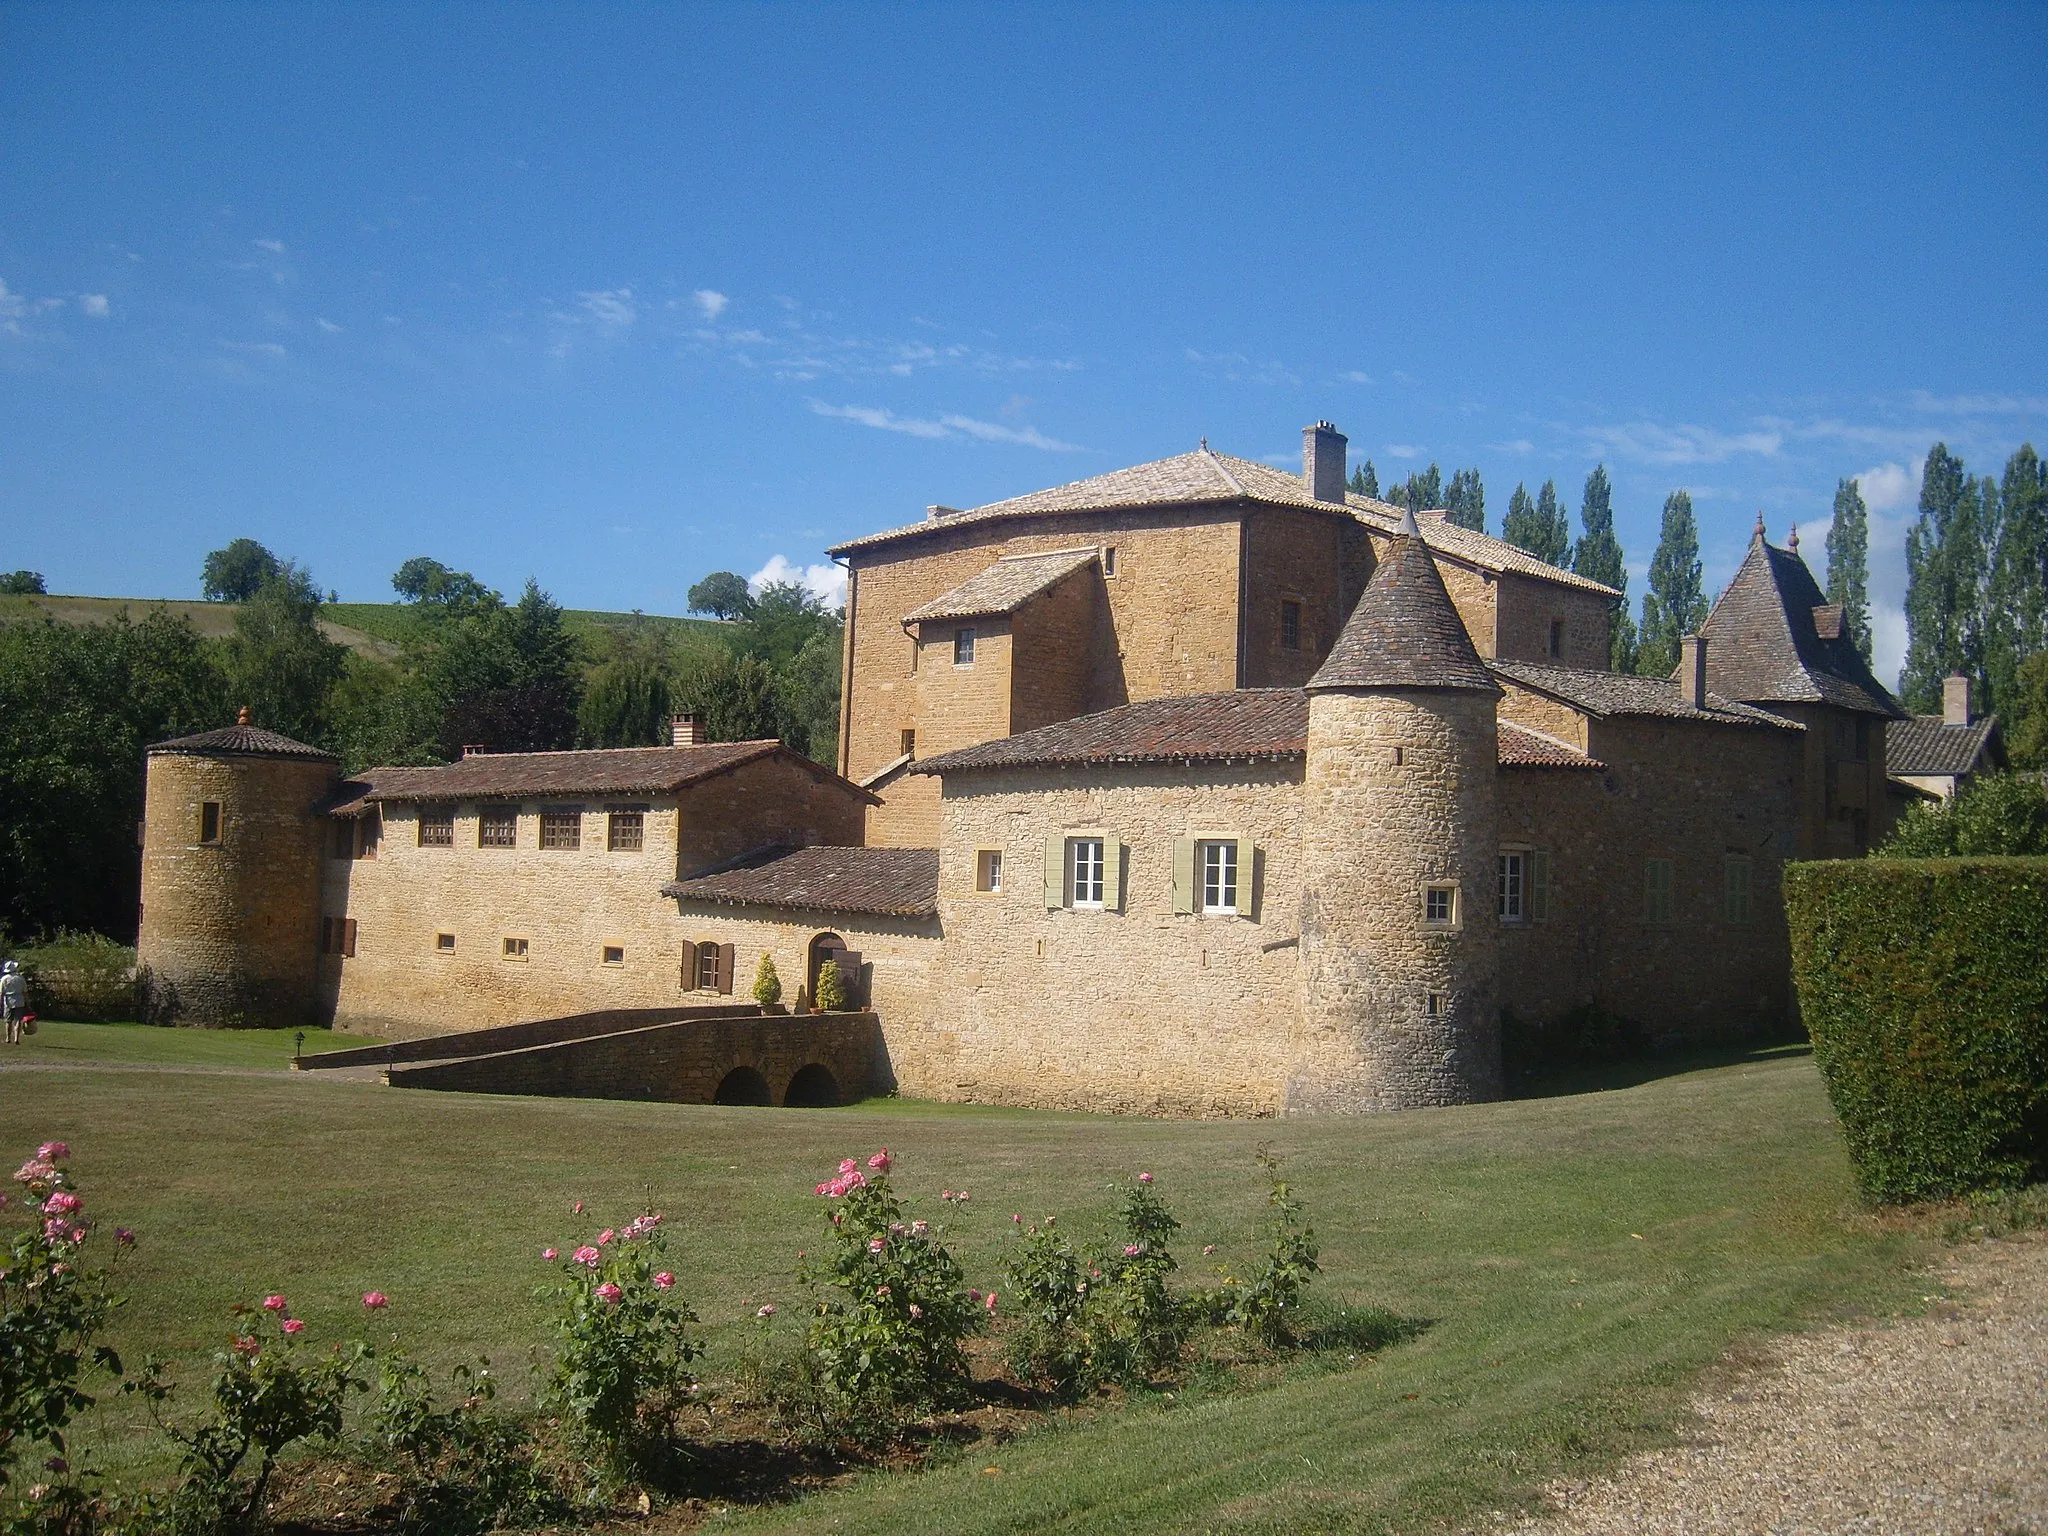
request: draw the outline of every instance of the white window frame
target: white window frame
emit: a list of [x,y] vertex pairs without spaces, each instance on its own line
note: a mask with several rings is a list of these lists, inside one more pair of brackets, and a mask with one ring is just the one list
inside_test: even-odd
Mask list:
[[[1206,916],[1235,916],[1239,909],[1239,883],[1246,875],[1240,867],[1238,840],[1234,839],[1197,839],[1195,853],[1198,912]],[[1221,878],[1212,881],[1212,873],[1227,877],[1227,883]]]
[[[1105,910],[1106,862],[1110,845],[1108,838],[1098,835],[1085,836],[1069,836],[1066,840],[1067,885],[1068,905],[1077,910]],[[1084,850],[1093,849],[1092,861],[1084,859]],[[1084,897],[1083,890],[1092,888],[1092,896]],[[1092,880],[1087,878],[1092,871]]]
[[1530,921],[1530,883],[1531,849],[1522,845],[1504,845],[1499,852],[1497,895],[1497,914],[1500,922],[1520,925]]
[[[1434,931],[1452,931],[1460,927],[1462,902],[1459,881],[1434,881],[1424,884],[1421,913],[1424,926]],[[1447,917],[1434,919],[1429,913],[1431,895],[1441,892],[1447,896]]]
[[975,626],[960,626],[953,631],[953,665],[957,668],[972,668],[975,663],[975,652],[977,633]]
[[979,895],[1000,895],[1003,891],[1003,849],[985,847],[975,850],[974,889]]

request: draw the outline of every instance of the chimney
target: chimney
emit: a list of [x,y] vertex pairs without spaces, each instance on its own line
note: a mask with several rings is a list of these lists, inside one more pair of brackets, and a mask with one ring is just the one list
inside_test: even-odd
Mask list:
[[485,744],[477,743],[462,744],[461,753],[463,758],[484,754],[486,750]]
[[1303,429],[1304,482],[1315,500],[1346,505],[1346,454],[1347,440],[1329,421],[1320,421]]
[[1944,678],[1943,691],[1943,722],[1945,726],[1968,726],[1971,720],[1970,681],[1967,676],[1957,673]]
[[695,711],[676,714],[671,721],[671,745],[677,747],[695,746],[705,744],[705,734],[701,715]]
[[1681,655],[1677,677],[1685,700],[1692,708],[1704,710],[1707,706],[1707,674],[1706,669],[1707,639],[1700,635],[1688,635],[1681,638]]

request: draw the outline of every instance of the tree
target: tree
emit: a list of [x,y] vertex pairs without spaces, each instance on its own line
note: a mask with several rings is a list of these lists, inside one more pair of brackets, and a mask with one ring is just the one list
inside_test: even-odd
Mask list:
[[1503,539],[1553,565],[1563,567],[1568,564],[1571,546],[1567,514],[1559,502],[1554,481],[1546,481],[1537,499],[1532,502],[1523,486],[1517,485],[1503,529]]
[[1917,521],[1908,532],[1906,546],[1907,584],[1905,608],[1908,636],[1907,655],[1900,679],[1901,702],[1920,714],[1940,711],[1943,679],[1958,671],[1983,687],[1982,593],[1985,571],[1984,492],[1944,444],[1936,443],[1925,460]]
[[344,772],[355,774],[375,766],[428,765],[446,760],[440,748],[444,703],[424,681],[409,670],[351,651],[346,654],[341,674],[326,700],[327,726],[323,744],[342,758]]
[[1833,515],[1826,541],[1827,591],[1830,602],[1842,606],[1844,632],[1851,638],[1867,664],[1872,654],[1868,597],[1868,530],[1867,511],[1857,479],[1839,480],[1833,506]]
[[0,595],[43,595],[47,593],[46,581],[41,573],[25,569],[0,574]]
[[679,708],[696,711],[703,717],[707,737],[714,741],[762,740],[778,737],[782,721],[774,671],[756,657],[736,655],[723,648],[705,653],[675,680],[673,695]]
[[1709,610],[1703,591],[1696,521],[1688,492],[1682,489],[1672,492],[1665,502],[1659,542],[1651,564],[1644,599],[1640,649],[1636,669],[1641,676],[1670,677],[1678,666],[1681,637],[1697,633]]
[[1616,589],[1623,595],[1610,619],[1610,668],[1617,672],[1636,671],[1637,640],[1626,597],[1627,575],[1623,551],[1614,534],[1610,482],[1602,464],[1587,477],[1581,508],[1582,533],[1573,552],[1571,568],[1575,573]]
[[287,561],[242,604],[226,646],[226,671],[238,705],[247,705],[256,724],[308,743],[320,743],[326,734],[328,694],[342,674],[346,648],[328,639],[318,628],[320,595],[308,571]]
[[818,1012],[833,1012],[846,1010],[848,1003],[844,981],[837,959],[828,959],[819,967],[814,1005]]
[[765,1009],[774,1007],[781,1002],[782,990],[779,976],[771,955],[764,951],[760,957],[752,993],[756,1002]]
[[202,568],[202,592],[208,601],[244,602],[252,599],[265,583],[274,579],[283,571],[283,564],[266,547],[249,538],[237,538],[226,546],[207,555]]
[[1991,562],[1984,607],[1987,691],[1985,708],[2012,716],[2023,696],[2020,675],[2029,658],[2048,651],[2048,480],[2039,457],[2029,442],[2009,458],[1999,493],[2001,516]]
[[456,571],[429,557],[419,556],[407,560],[392,577],[392,586],[402,600],[449,610],[471,609],[485,604],[497,595],[470,573]]
[[1377,499],[1381,495],[1376,472],[1372,463],[1368,458],[1362,467],[1354,470],[1350,479],[1349,488],[1352,492]]
[[629,651],[614,657],[592,671],[587,680],[578,713],[578,743],[583,747],[606,748],[667,745],[672,708],[670,679],[665,669],[646,656]]
[[754,600],[745,579],[733,572],[720,571],[711,573],[691,587],[687,595],[689,612],[708,614],[720,620],[735,620],[750,617],[754,608]]
[[1411,473],[1404,487],[1405,496],[1397,499],[1411,510],[1418,513],[1428,509],[1444,507],[1442,476],[1438,465],[1432,462],[1426,471],[1418,475]]
[[1964,784],[1953,798],[1934,804],[1921,802],[1910,807],[1889,840],[1878,852],[1884,857],[1921,857],[2048,856],[2048,799],[2038,778],[2025,775],[1998,774],[1976,778]]
[[1476,468],[1454,472],[1445,496],[1446,521],[1474,531],[1485,532],[1484,494],[1480,471]]
[[2048,650],[2031,655],[2019,666],[2012,699],[2008,707],[2008,747],[2012,762],[2017,766],[2037,770],[2048,769]]

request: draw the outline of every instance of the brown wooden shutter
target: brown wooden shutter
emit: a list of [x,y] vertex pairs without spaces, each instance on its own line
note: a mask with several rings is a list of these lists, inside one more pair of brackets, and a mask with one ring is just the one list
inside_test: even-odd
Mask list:
[[354,957],[356,953],[357,935],[357,919],[344,919],[342,923],[342,954],[346,957]]
[[681,990],[686,992],[697,990],[698,945],[693,941],[685,940],[682,946],[682,955],[679,978]]
[[865,1006],[866,1000],[862,982],[862,955],[858,952],[842,949],[836,956],[840,966],[846,1000],[848,1008],[860,1008]]
[[718,945],[717,977],[719,994],[730,995],[733,989],[735,962],[735,946],[731,944]]

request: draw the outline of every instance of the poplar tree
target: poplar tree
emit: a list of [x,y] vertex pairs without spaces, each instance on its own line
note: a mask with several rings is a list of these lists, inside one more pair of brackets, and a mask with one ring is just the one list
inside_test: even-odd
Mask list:
[[1377,499],[1381,495],[1376,472],[1372,462],[1368,458],[1362,467],[1354,470],[1349,482],[1349,488],[1352,492]]
[[1940,710],[1944,678],[1958,671],[1982,685],[1983,672],[1982,601],[1986,563],[1984,489],[1997,490],[1988,478],[1981,486],[1967,474],[1963,462],[1938,442],[1930,451],[1924,464],[1918,516],[1906,539],[1907,590],[1904,604],[1909,643],[1898,689],[1906,706],[1917,713],[1930,714]]
[[1571,545],[1567,515],[1558,498],[1554,481],[1546,481],[1537,499],[1532,501],[1524,487],[1518,484],[1503,529],[1503,539],[1553,565],[1567,569],[1570,563]]
[[1867,664],[1872,654],[1868,597],[1868,514],[1857,479],[1840,480],[1833,504],[1833,517],[1826,540],[1827,592],[1830,602],[1842,606],[1844,628]]
[[2006,465],[1999,498],[2001,516],[1987,584],[1985,611],[1987,695],[1984,708],[2007,714],[2009,725],[2017,725],[2016,715],[2025,710],[2019,672],[2029,658],[2048,651],[2048,476],[2030,442],[2013,454]]
[[1446,493],[1447,521],[1474,531],[1485,532],[1484,494],[1480,471],[1475,467],[1454,473]]
[[1507,542],[1532,554],[1536,553],[1541,540],[1541,534],[1536,524],[1534,504],[1526,490],[1525,484],[1518,482],[1510,498],[1502,530],[1502,538]]
[[1416,511],[1444,507],[1442,475],[1438,465],[1433,461],[1421,476],[1411,475],[1409,481],[1409,507]]
[[1627,575],[1623,551],[1614,534],[1610,483],[1603,466],[1596,466],[1586,480],[1581,509],[1582,534],[1573,550],[1571,569],[1578,574],[1616,589],[1622,596],[1610,618],[1610,669],[1619,672],[1636,671],[1637,636],[1626,599]]
[[1652,561],[1643,602],[1642,638],[1637,663],[1639,675],[1668,678],[1677,668],[1681,637],[1696,633],[1709,612],[1703,589],[1696,520],[1688,491],[1681,489],[1669,494],[1664,507],[1659,542]]

